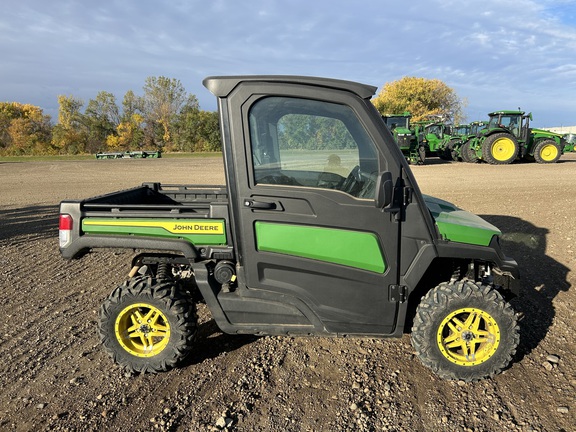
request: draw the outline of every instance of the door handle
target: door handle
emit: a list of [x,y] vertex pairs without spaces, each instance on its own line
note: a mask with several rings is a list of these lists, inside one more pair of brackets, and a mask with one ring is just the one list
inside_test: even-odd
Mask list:
[[263,210],[273,210],[277,208],[276,204],[272,202],[264,202],[247,199],[245,199],[244,202],[244,206],[249,208]]

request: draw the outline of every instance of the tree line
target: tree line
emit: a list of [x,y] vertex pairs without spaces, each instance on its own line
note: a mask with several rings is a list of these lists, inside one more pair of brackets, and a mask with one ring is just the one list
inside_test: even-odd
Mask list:
[[[179,80],[161,76],[147,78],[143,87],[143,96],[138,96],[130,89],[124,96],[120,108],[113,93],[102,91],[84,107],[84,102],[73,96],[58,96],[59,111],[57,124],[53,124],[52,119],[36,106],[14,102],[0,102],[0,155],[33,155],[86,154],[110,151],[159,150],[173,152],[221,151],[221,142],[218,113],[200,110],[196,96],[188,94]],[[410,110],[413,120],[424,120],[433,116],[442,118],[446,122],[458,123],[462,120],[465,101],[459,98],[455,91],[440,80],[411,77],[404,77],[399,80],[386,83],[372,102],[381,114],[397,114]],[[299,115],[285,120],[281,143],[288,148],[297,148],[329,141],[333,147],[335,139],[343,149],[349,146],[350,138],[341,127],[335,124],[327,125],[318,120],[319,125],[303,124]],[[297,135],[299,140],[290,140]]]
[[125,94],[120,109],[114,96],[111,92],[102,91],[84,107],[84,102],[73,96],[58,95],[58,121],[54,125],[50,116],[44,114],[40,107],[16,102],[0,102],[0,154],[5,156],[16,155],[39,155],[82,154],[112,151],[153,150],[190,152],[221,150],[218,113],[200,110],[196,95],[188,94],[179,80],[161,76],[146,78],[142,96],[137,96],[131,89]]

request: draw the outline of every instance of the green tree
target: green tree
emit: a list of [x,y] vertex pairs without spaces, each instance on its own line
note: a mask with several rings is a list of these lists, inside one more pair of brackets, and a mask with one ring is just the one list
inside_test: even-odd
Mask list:
[[318,116],[294,114],[284,116],[281,120],[279,130],[279,144],[282,149],[303,149],[312,150],[353,148],[355,144],[346,127],[341,121],[336,119]]
[[84,122],[88,130],[88,141],[86,150],[92,153],[96,153],[104,148],[108,136],[115,134],[116,129],[120,122],[120,118],[119,109],[117,105],[115,96],[111,93],[104,91],[100,91],[97,95],[95,99],[91,99],[88,104],[84,113]]
[[173,148],[178,151],[221,151],[221,138],[219,124],[219,117],[217,112],[203,111],[199,109],[198,104],[195,97],[189,99],[190,103],[186,103],[175,117],[172,123],[174,143]]
[[446,122],[459,123],[464,120],[463,110],[466,104],[465,100],[460,99],[455,91],[440,80],[414,77],[403,77],[402,79],[385,84],[380,92],[372,101],[374,105],[381,114],[396,114],[408,111],[412,114],[412,121],[426,120],[432,116],[439,116]]
[[132,90],[130,90],[125,93],[122,104],[123,109],[121,119],[122,122],[130,121],[130,120],[134,114],[143,114],[143,98],[136,96]]
[[179,80],[172,78],[161,77],[147,77],[144,87],[143,107],[146,124],[146,142],[157,142],[159,138],[164,146],[170,147],[172,143],[172,135],[171,124],[175,117],[184,106],[197,106],[198,104],[196,97],[192,95],[188,96],[183,86]]
[[204,151],[209,152],[222,150],[219,116],[217,112],[205,111],[199,111],[199,120],[197,134],[197,138],[194,149],[196,151]]

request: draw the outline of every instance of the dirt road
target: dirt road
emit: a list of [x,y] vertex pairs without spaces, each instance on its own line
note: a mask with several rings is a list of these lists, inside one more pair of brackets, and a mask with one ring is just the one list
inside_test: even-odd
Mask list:
[[0,430],[129,430],[346,431],[353,430],[368,431],[576,431],[576,289],[576,180],[576,154],[569,154],[556,165],[514,164],[507,167],[436,162],[412,168],[424,192],[450,201],[496,224],[504,233],[504,250],[520,263],[526,295],[513,303],[523,314],[520,348],[510,368],[494,379],[469,384],[439,380],[414,357],[408,334],[397,340],[227,336],[220,332],[205,309],[200,309],[201,324],[196,350],[184,367],[164,374],[129,376],[114,365],[100,346],[96,329],[97,309],[112,289],[126,279],[132,255],[128,252],[109,251],[94,253],[78,261],[67,262],[60,258],[57,246],[57,205],[61,199],[82,198],[138,185],[143,182],[222,184],[224,180],[221,158],[0,163],[0,277],[4,298],[0,305]]

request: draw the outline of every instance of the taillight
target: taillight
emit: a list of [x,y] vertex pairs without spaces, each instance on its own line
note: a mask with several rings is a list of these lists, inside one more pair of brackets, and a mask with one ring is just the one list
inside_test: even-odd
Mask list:
[[71,231],[73,227],[73,220],[71,216],[67,214],[60,214],[59,223],[59,246],[62,247],[66,246],[69,241],[71,237]]

